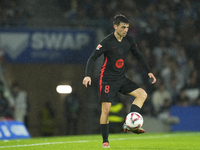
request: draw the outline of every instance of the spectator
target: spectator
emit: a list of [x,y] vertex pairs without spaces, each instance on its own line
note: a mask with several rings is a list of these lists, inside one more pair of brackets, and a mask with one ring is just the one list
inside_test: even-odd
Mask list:
[[77,90],[75,86],[72,86],[72,93],[66,96],[64,103],[64,110],[65,110],[64,114],[66,118],[67,125],[67,129],[66,133],[67,135],[72,134],[77,134],[77,126],[79,118],[79,114],[81,106],[81,100],[78,94],[77,95]]
[[166,101],[172,102],[171,101],[171,97],[170,93],[166,90],[164,83],[160,83],[157,87],[157,88],[152,94],[152,102],[154,109],[155,113],[154,111],[155,115],[159,115],[158,114],[162,109]]
[[3,93],[1,90],[0,95],[0,121],[2,117],[2,119],[11,119],[12,117],[12,113],[9,107],[8,101],[6,99],[3,95]]
[[163,106],[161,108],[159,113],[158,114],[158,119],[159,119],[165,123],[170,125],[173,124],[178,124],[180,120],[179,119],[178,117],[172,116],[170,114],[171,101],[167,99],[165,100],[164,101]]
[[194,70],[191,75],[188,81],[184,87],[185,89],[186,94],[189,99],[191,105],[193,105],[197,99],[199,97],[200,93],[199,89],[200,87],[198,79],[198,74],[197,70]]
[[41,111],[39,116],[40,120],[40,131],[43,137],[44,136],[52,136],[54,134],[55,128],[55,116],[54,109],[52,107],[51,103],[48,101],[47,101]]
[[195,106],[200,106],[200,97],[198,97],[195,103]]
[[166,47],[167,45],[165,40],[160,40],[159,44],[157,45],[159,46],[154,47],[153,52],[152,52],[155,58],[156,63],[156,67],[159,71],[160,70],[164,67],[166,66],[166,61],[167,63],[169,59],[169,55],[166,53],[167,47]]
[[186,65],[187,61],[187,59],[186,52],[184,47],[180,47],[178,51],[178,54],[177,59],[178,63],[181,68]]
[[164,81],[165,87],[166,85],[167,90],[170,90],[170,85],[171,87],[170,82],[173,77],[174,78],[178,81],[176,81],[177,87],[179,89],[180,89],[184,86],[185,82],[184,79],[185,79],[183,73],[182,73],[180,68],[176,60],[172,58],[172,60],[171,58],[167,64],[168,65],[161,70],[161,75]]
[[18,84],[19,83],[13,83],[11,88],[12,90],[12,95],[14,99],[14,120],[22,122],[25,122],[25,117],[27,114],[27,103],[28,103],[27,99],[27,95],[26,91],[22,90]]
[[187,96],[184,88],[182,88],[177,96],[175,104],[177,106],[184,106],[185,107],[190,106],[190,104],[188,96]]
[[181,69],[183,73],[185,78],[184,81],[187,81],[192,73],[195,69],[194,63],[195,64],[193,59],[189,58],[191,59],[187,59],[187,61],[185,65],[184,66],[183,65]]

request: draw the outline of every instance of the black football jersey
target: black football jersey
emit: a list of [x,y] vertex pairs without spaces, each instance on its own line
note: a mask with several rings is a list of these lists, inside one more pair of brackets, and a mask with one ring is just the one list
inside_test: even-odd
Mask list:
[[134,56],[140,61],[148,72],[150,72],[149,66],[147,64],[141,53],[137,47],[137,45],[133,37],[127,35],[123,38],[121,42],[118,41],[115,36],[114,33],[111,33],[102,40],[93,52],[87,62],[85,74],[85,76],[90,76],[93,65],[98,58],[103,54],[104,56],[104,61],[100,72],[100,76],[102,80],[116,80],[123,76],[124,76],[125,68],[126,58],[129,52],[131,51]]

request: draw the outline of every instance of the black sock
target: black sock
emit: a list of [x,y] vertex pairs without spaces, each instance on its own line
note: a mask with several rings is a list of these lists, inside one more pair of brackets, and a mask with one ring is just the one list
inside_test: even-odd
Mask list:
[[132,104],[130,111],[131,112],[138,112],[139,113],[141,108],[134,104]]
[[109,126],[109,124],[100,124],[101,126],[101,134],[102,132],[103,143],[106,142],[108,142]]

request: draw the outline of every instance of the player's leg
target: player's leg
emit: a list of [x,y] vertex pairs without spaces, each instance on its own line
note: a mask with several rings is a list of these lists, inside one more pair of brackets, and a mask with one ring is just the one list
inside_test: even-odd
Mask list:
[[139,113],[141,108],[142,108],[143,105],[147,97],[147,95],[146,91],[141,88],[139,88],[127,94],[134,96],[135,98],[135,99],[132,104],[130,112],[137,112]]
[[100,120],[100,124],[108,124],[109,122],[108,118],[110,110],[111,104],[111,102],[102,102],[101,107],[101,113]]
[[[121,81],[120,81],[122,85],[122,87],[120,91],[121,93],[130,95],[135,97],[135,99],[132,104],[130,111],[131,112],[137,112],[139,113],[147,97],[147,93],[143,89],[138,87],[138,85],[134,82],[126,78],[125,78]],[[134,130],[126,126],[126,124],[124,124],[123,127],[124,131],[128,131],[133,132],[138,134],[146,132],[145,131],[145,130],[141,128],[135,129]]]
[[[135,97],[135,99],[132,104],[130,111],[131,112],[137,112],[139,113],[147,97],[147,93],[141,88],[139,88],[135,90],[130,93],[127,94],[131,95]],[[132,129],[127,126],[126,125],[125,123],[123,126],[124,131],[132,132],[138,134],[144,133],[146,131],[142,128],[141,127]]]
[[110,102],[102,102],[101,105],[101,110],[100,123],[102,136],[103,140],[103,144],[102,147],[109,147],[108,139],[109,131],[109,122],[108,118],[110,110],[111,104]]
[[114,102],[116,98],[116,96],[120,88],[120,84],[119,86],[115,81],[103,81],[105,82],[100,82],[100,93],[101,109],[100,124],[102,133],[103,141],[103,147],[109,147],[108,139],[109,131],[109,120],[108,120],[110,109],[112,102]]

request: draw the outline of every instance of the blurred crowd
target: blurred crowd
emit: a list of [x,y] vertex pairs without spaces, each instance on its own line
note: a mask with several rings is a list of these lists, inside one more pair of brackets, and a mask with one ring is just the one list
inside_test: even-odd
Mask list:
[[27,18],[29,18],[29,14],[26,10],[21,7],[20,6],[18,2],[20,0],[0,0],[0,27],[22,27],[26,25]]
[[[169,110],[170,106],[174,105],[181,106],[200,106],[200,95],[199,91],[200,83],[199,61],[200,57],[200,34],[199,30],[200,26],[200,2],[196,0],[147,0],[149,1],[141,0],[101,0],[97,1],[93,0],[71,0],[69,6],[69,1],[62,0],[58,0],[60,3],[62,8],[65,12],[65,17],[69,22],[78,21],[78,26],[89,27],[99,27],[103,29],[106,35],[107,34],[113,31],[112,22],[113,16],[120,13],[126,15],[131,22],[130,26],[129,33],[136,38],[138,45],[148,62],[152,71],[157,78],[157,83],[153,87],[148,79],[147,74],[142,68],[139,61],[132,59],[131,54],[128,59],[126,75],[135,81],[148,92],[148,98],[142,110],[142,113],[148,115],[157,116]],[[122,100],[126,100],[128,98],[122,96]]]

